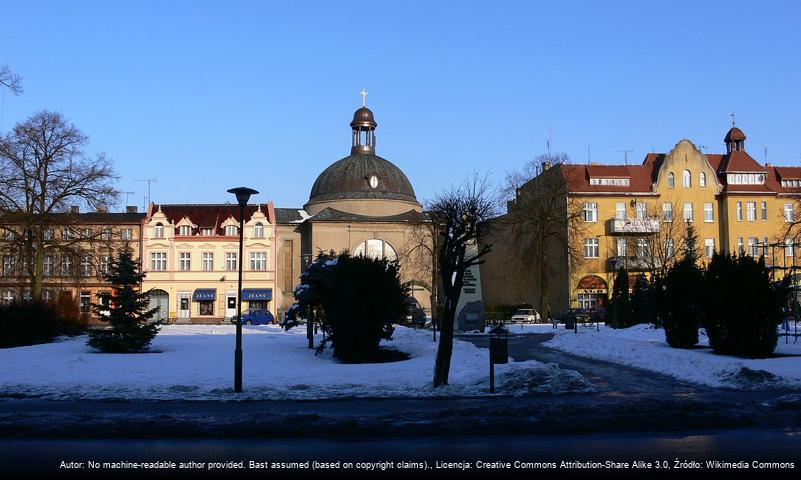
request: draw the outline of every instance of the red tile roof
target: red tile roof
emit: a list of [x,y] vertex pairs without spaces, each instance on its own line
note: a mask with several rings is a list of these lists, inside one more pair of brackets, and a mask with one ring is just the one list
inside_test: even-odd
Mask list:
[[730,154],[726,155],[721,171],[730,172],[765,172],[765,168],[755,160],[745,151],[732,151]]
[[[177,223],[185,217],[200,228],[215,228],[215,235],[221,235],[225,232],[221,225],[227,218],[232,217],[239,222],[239,206],[232,204],[164,204],[162,205],[151,205],[147,217],[148,221],[160,208],[170,222]],[[261,205],[261,209],[270,223],[275,223],[274,209],[271,204]],[[260,205],[247,205],[244,211],[247,222]]]

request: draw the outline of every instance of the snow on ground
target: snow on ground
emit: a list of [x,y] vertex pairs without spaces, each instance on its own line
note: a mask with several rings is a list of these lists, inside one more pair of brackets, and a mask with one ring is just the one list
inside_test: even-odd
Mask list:
[[[434,389],[431,385],[437,344],[432,341],[430,332],[397,327],[393,340],[382,343],[412,356],[406,361],[378,364],[342,364],[332,358],[330,349],[317,356],[308,348],[304,327],[285,332],[277,326],[243,326],[243,394],[237,395],[232,392],[235,327],[231,325],[166,325],[152,343],[153,354],[101,354],[86,346],[86,337],[62,338],[53,343],[0,350],[0,397],[17,396],[21,397],[115,399],[189,400],[306,399],[363,397],[422,397],[486,395],[488,390],[488,351],[457,339],[454,344],[449,386]],[[506,365],[496,365],[497,392],[506,394],[557,393],[593,390],[592,386],[579,374],[534,361],[511,362]]]
[[638,325],[627,329],[614,329],[602,326],[598,332],[594,327],[579,326],[579,334],[563,328],[557,329],[557,335],[544,345],[553,348],[578,355],[663,373],[679,379],[708,386],[747,390],[769,388],[801,388],[801,343],[795,343],[791,337],[788,345],[784,337],[780,337],[776,350],[777,358],[747,359],[714,354],[708,346],[708,341],[702,330],[699,345],[706,347],[689,350],[670,348],[665,341],[664,330],[653,328],[647,325]]

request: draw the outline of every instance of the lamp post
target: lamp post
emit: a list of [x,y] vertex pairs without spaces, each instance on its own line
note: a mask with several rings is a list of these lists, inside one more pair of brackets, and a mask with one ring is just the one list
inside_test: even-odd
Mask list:
[[242,392],[242,322],[241,315],[242,299],[243,243],[244,210],[251,196],[260,192],[246,187],[236,187],[227,191],[235,195],[239,206],[240,215],[239,236],[238,277],[236,336],[234,384],[234,391],[238,393]]

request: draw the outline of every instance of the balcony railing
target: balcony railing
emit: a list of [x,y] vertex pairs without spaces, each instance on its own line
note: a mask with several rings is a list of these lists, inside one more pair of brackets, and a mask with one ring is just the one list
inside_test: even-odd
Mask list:
[[647,259],[635,256],[613,256],[608,259],[610,271],[616,271],[622,268],[625,268],[630,271],[648,271],[655,267],[660,267],[661,261],[656,258],[650,259],[652,258]]
[[660,219],[657,217],[650,217],[646,218],[627,218],[625,219],[613,218],[608,221],[609,230],[610,234],[628,234],[657,233],[660,228]]

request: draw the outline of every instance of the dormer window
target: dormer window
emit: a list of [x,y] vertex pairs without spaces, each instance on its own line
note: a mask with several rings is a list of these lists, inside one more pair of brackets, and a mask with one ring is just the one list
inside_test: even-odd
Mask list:
[[213,236],[214,232],[214,230],[215,229],[211,228],[206,227],[208,228],[201,228],[200,230],[200,234],[203,236]]
[[164,227],[162,223],[157,223],[154,228],[154,238],[160,238],[158,239],[164,238]]
[[254,225],[254,237],[257,238],[264,238],[264,227],[262,223],[259,222]]
[[791,180],[782,180],[781,183],[782,187],[789,188],[797,188],[801,187],[801,180],[793,179]]
[[185,225],[183,225],[179,227],[179,235],[184,236],[191,236],[191,226]]
[[590,185],[599,186],[630,186],[630,178],[590,178]]
[[728,184],[733,185],[757,185],[764,184],[765,180],[765,174],[761,173],[727,173],[727,180]]
[[225,228],[225,235],[228,236],[237,236],[238,234],[238,230],[236,226],[232,225],[227,225]]

